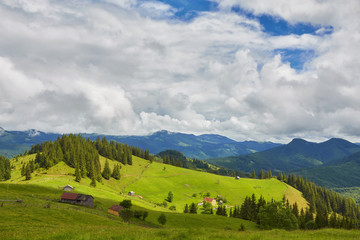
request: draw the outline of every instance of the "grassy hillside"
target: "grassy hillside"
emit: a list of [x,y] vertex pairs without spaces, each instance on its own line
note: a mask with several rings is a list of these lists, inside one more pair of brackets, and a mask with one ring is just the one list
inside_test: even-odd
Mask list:
[[[150,211],[148,221],[134,220],[129,224],[124,223],[118,218],[96,209],[58,203],[50,198],[60,193],[56,190],[32,185],[6,184],[0,183],[0,199],[6,194],[9,200],[21,196],[24,201],[23,203],[15,203],[5,202],[0,208],[1,215],[0,228],[0,238],[9,240],[16,239],[57,239],[61,240],[74,239],[325,239],[359,239],[360,232],[356,230],[348,231],[349,230],[328,229],[317,231],[294,231],[290,232],[281,230],[265,231],[260,231],[256,229],[253,223],[239,219],[225,218],[220,216],[198,215],[166,213],[168,220],[164,227],[158,225],[152,221],[159,216],[159,212]],[[246,232],[239,232],[238,228],[241,223],[245,224]],[[33,195],[34,191],[38,194]]]
[[[24,177],[20,177],[20,169],[22,164],[35,158],[34,154],[11,161],[14,168],[11,180],[0,184],[0,204],[1,217],[0,226],[1,238],[6,239],[141,239],[227,239],[231,238],[254,239],[274,239],[287,239],[289,233],[282,231],[259,232],[255,223],[235,218],[228,218],[221,216],[197,214],[181,214],[185,203],[201,202],[204,196],[210,193],[211,198],[221,194],[226,199],[229,206],[240,205],[245,197],[255,193],[258,198],[261,194],[268,200],[272,199],[281,200],[284,193],[290,202],[297,201],[299,206],[306,205],[306,201],[301,197],[301,193],[287,185],[275,179],[266,180],[244,179],[235,180],[235,178],[215,175],[176,167],[155,162],[151,164],[146,160],[133,156],[133,165],[122,166],[121,172],[122,176],[119,181],[112,179],[103,181],[97,184],[96,188],[90,187],[90,180],[86,178],[79,183],[74,181],[74,170],[61,162],[47,170],[40,170],[33,173],[31,181],[24,181]],[[135,219],[129,224],[122,223],[121,218],[113,216],[107,213],[107,209],[113,204],[117,204],[124,199],[131,199],[135,210],[145,210],[149,212],[148,218],[144,221]],[[67,184],[75,186],[75,192],[90,194],[95,198],[93,208],[71,205],[58,202],[63,191],[61,187]],[[174,205],[177,210],[171,211],[155,204],[163,202],[170,190],[174,193],[174,203],[168,203],[168,207]],[[157,219],[161,213],[165,213],[168,223],[163,227],[158,224]],[[336,231],[338,236],[359,236],[354,232]],[[330,235],[325,231],[311,233],[323,239]],[[131,197],[126,194],[131,189],[144,198]],[[242,223],[245,227],[246,232],[237,231]],[[101,158],[101,166],[105,165],[106,158]],[[109,160],[111,169],[116,162]],[[22,203],[7,201],[21,199]]]
[[[30,184],[16,184],[0,183],[0,200],[22,199],[24,203],[8,202],[3,202],[0,206],[1,217],[0,226],[1,239],[94,239],[325,239],[359,239],[360,235],[359,230],[351,230],[327,229],[316,231],[287,231],[281,230],[259,231],[253,222],[219,216],[166,213],[168,221],[164,227],[158,225],[156,220],[160,212],[149,210],[149,218],[145,221],[133,219],[131,224],[123,223],[120,218],[110,215],[101,209],[78,206],[56,202],[62,191],[58,189]],[[241,223],[245,225],[246,232],[239,232],[238,229]]]
[[[80,183],[74,181],[74,169],[61,162],[47,170],[35,171],[30,181],[24,181],[24,177],[21,177],[20,171],[22,163],[26,162],[35,158],[35,155],[29,155],[12,161],[13,168],[11,183],[26,184],[32,184],[59,189],[67,184],[74,186],[78,192],[92,194],[104,198],[117,201],[128,197],[126,192],[135,191],[137,195],[141,195],[143,199],[136,197],[131,198],[140,206],[150,208],[154,208],[156,204],[163,203],[167,196],[169,191],[172,191],[174,195],[174,202],[167,204],[176,206],[177,212],[181,212],[186,203],[201,202],[206,194],[210,194],[210,197],[217,197],[218,194],[227,199],[227,204],[231,206],[240,205],[246,196],[251,196],[254,192],[257,197],[263,195],[266,200],[281,200],[285,191],[291,187],[275,179],[260,180],[256,179],[241,178],[238,180],[232,177],[221,176],[177,167],[155,162],[151,163],[143,159],[133,156],[133,165],[122,165],[121,172],[121,180],[112,179],[108,180],[103,179],[102,183],[98,183],[96,188],[90,187],[90,179],[86,178],[82,179]],[[109,160],[108,159],[111,170],[118,162]],[[101,156],[100,160],[102,167],[104,167],[106,159]],[[299,191],[297,195],[300,200],[302,195]]]
[[206,194],[210,194],[210,197],[217,197],[218,194],[227,199],[227,205],[240,205],[246,196],[251,196],[254,192],[257,197],[264,196],[267,201],[272,199],[281,200],[287,187],[276,179],[262,180],[243,178],[236,180],[235,178],[222,176],[201,172],[194,171],[154,162],[143,174],[141,178],[136,182],[126,187],[126,191],[133,191],[154,203],[161,203],[165,200],[170,190],[174,195],[174,201],[169,205],[174,205],[177,209],[181,211],[186,203],[201,202]]

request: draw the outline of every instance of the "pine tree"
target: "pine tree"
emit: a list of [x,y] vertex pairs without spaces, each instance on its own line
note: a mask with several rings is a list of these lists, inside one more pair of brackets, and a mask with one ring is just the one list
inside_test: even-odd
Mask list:
[[189,213],[189,209],[188,204],[186,204],[183,212],[185,213]]
[[298,220],[299,217],[299,212],[297,203],[295,202],[293,205],[292,210],[292,212]]
[[109,180],[111,176],[111,171],[110,169],[108,160],[106,160],[104,169],[102,173],[102,175],[105,179]]
[[197,205],[194,203],[193,202],[190,206],[190,208],[189,213],[193,213],[196,214],[197,212]]
[[30,165],[29,162],[26,166],[25,179],[25,180],[29,180],[33,177],[31,177],[31,172]]
[[6,158],[5,157],[4,175],[3,173],[4,177],[3,175],[4,180],[9,180],[11,177],[11,169],[10,160]]
[[254,168],[250,177],[254,179],[256,179],[256,175],[255,170]]
[[112,177],[115,179],[119,180],[121,176],[120,173],[120,167],[117,163],[117,165],[115,165],[113,170]]
[[270,169],[266,171],[266,178],[271,179],[272,177],[272,173]]
[[265,176],[262,169],[261,169],[258,175],[258,179],[264,179],[265,177]]
[[75,168],[75,180],[76,182],[80,182],[81,180],[81,175],[78,163]]
[[25,163],[23,164],[22,165],[21,172],[21,176],[25,176],[26,172],[26,167]]

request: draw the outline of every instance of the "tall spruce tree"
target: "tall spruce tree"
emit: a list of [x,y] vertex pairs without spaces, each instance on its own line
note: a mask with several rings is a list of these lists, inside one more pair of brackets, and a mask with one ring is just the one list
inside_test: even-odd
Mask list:
[[115,166],[114,164],[113,174],[112,172],[112,177],[117,180],[119,180],[121,176],[120,173],[120,167],[117,163]]
[[111,176],[111,171],[110,169],[108,160],[106,160],[104,169],[102,173],[103,178],[104,178],[108,180],[109,180]]
[[30,165],[29,162],[26,166],[25,179],[26,180],[31,180],[32,176],[31,178],[31,172]]

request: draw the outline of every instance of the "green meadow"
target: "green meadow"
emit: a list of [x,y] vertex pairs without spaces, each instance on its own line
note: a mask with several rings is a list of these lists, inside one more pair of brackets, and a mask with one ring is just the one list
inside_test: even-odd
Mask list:
[[[74,170],[62,162],[47,170],[43,169],[33,172],[31,181],[25,181],[20,173],[21,165],[35,158],[31,155],[12,160],[13,171],[11,179],[0,184],[0,239],[360,239],[360,233],[355,230],[351,231],[328,229],[316,231],[295,231],[289,232],[280,230],[266,231],[260,231],[255,223],[241,219],[205,214],[182,214],[185,203],[200,203],[205,196],[215,197],[220,195],[227,200],[226,205],[230,206],[241,205],[245,197],[254,193],[258,198],[261,194],[268,200],[281,200],[284,193],[291,203],[296,201],[301,206],[306,206],[306,201],[302,197],[300,192],[275,179],[260,180],[254,179],[238,179],[180,168],[155,162],[151,163],[143,159],[133,156],[133,166],[126,165],[121,168],[121,180],[104,180],[95,187],[90,187],[90,179],[83,179],[79,182],[74,182]],[[117,204],[124,199],[131,199],[133,204],[133,210],[146,210],[149,214],[145,221],[133,218],[129,223],[124,223],[121,218],[107,213],[107,209],[113,204]],[[62,187],[68,184],[72,185],[76,192],[93,195],[95,207],[87,207],[61,203],[59,199],[63,192]],[[174,195],[173,202],[169,203],[167,207],[159,206],[166,198],[170,190]],[[165,214],[167,221],[164,226],[159,225],[157,220],[161,212]],[[127,195],[127,191],[135,191],[136,195],[131,197]],[[111,169],[119,162],[109,161]],[[245,226],[245,232],[239,231],[241,224]],[[176,211],[169,210],[168,206],[176,206]],[[101,165],[105,165],[106,158],[101,158]],[[21,198],[22,202],[15,202]]]

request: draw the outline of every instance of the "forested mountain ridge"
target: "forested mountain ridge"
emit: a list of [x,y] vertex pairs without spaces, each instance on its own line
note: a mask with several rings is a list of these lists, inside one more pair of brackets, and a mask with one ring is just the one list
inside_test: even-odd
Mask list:
[[322,166],[320,166],[294,171],[297,175],[301,175],[321,186],[325,186],[329,188],[350,187],[355,187],[360,186],[360,174],[359,176],[360,168],[360,151],[350,155],[343,158],[337,159],[330,162]]
[[[203,159],[221,157],[233,156],[252,153],[269,149],[281,145],[270,142],[261,142],[249,141],[239,142],[220,135],[210,134],[206,134],[198,136],[191,134],[176,133],[163,130],[146,136],[122,136],[98,134],[93,134],[81,133],[83,137],[95,140],[99,137],[101,138],[106,137],[109,141],[112,140],[125,144],[148,149],[152,155],[168,149],[176,150],[184,153],[184,155],[190,158]],[[54,141],[61,134],[43,132],[34,130],[24,131],[8,131],[1,128],[0,135],[0,154],[10,158],[22,153],[26,150],[29,150],[32,145],[47,141]]]
[[360,151],[360,146],[352,143],[343,139],[334,138],[321,143],[315,143],[300,139],[294,139],[288,144],[263,151],[241,156],[225,158],[211,159],[206,160],[210,163],[223,166],[228,168],[251,172],[254,168],[257,172],[261,169],[270,169],[275,172],[280,171],[291,171],[303,168],[306,168],[323,165],[357,152]]

